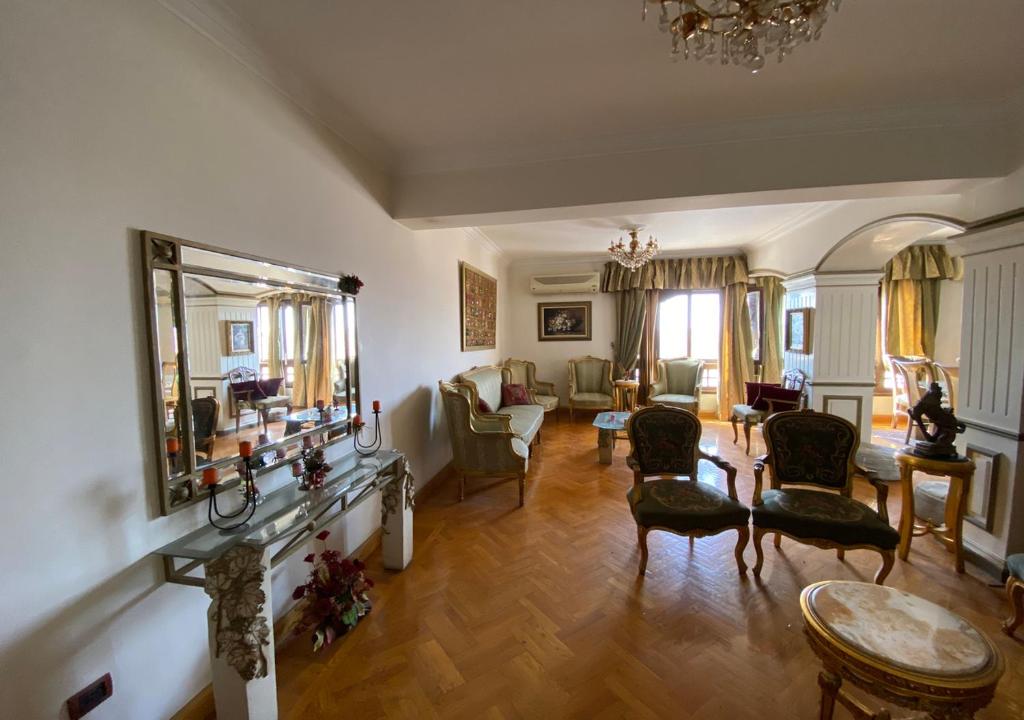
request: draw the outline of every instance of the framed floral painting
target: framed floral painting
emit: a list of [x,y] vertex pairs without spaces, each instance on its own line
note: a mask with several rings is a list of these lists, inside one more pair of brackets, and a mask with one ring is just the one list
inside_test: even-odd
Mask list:
[[591,322],[592,312],[592,301],[587,301],[576,302],[538,303],[538,341],[559,341],[592,340]]

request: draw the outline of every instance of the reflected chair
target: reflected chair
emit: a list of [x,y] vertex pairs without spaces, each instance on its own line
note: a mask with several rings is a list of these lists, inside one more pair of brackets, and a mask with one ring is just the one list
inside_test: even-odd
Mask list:
[[212,396],[196,398],[191,401],[193,424],[193,431],[196,453],[204,453],[209,461],[213,461],[213,456],[216,437],[216,432],[220,411],[220,402]]
[[533,401],[544,408],[545,413],[554,412],[557,423],[558,415],[559,399],[555,390],[554,383],[536,380],[536,364],[530,361],[509,358],[503,365],[509,372],[510,383],[523,385],[531,392]]
[[801,369],[784,370],[781,384],[777,386],[759,383],[758,396],[748,399],[748,403],[733,405],[730,420],[734,434],[734,444],[738,443],[738,422],[742,421],[746,444],[745,453],[749,455],[750,447],[750,429],[766,418],[780,411],[801,409],[806,398],[804,394],[806,375]]
[[[893,371],[892,410],[891,428],[897,428],[898,417],[902,414],[906,414],[909,409],[917,404],[933,378],[933,373],[930,360],[924,357],[904,356],[890,356],[889,361]],[[915,423],[908,418],[908,427],[905,442],[909,441]]]
[[[627,462],[634,472],[634,484],[626,495],[637,527],[640,559],[639,575],[645,575],[648,558],[647,535],[652,530],[661,530],[692,538],[714,535],[731,530],[737,531],[739,537],[734,552],[740,574],[747,572],[742,553],[749,539],[749,508],[739,502],[736,490],[736,469],[722,458],[705,453],[698,447],[703,427],[695,414],[679,408],[657,405],[639,409],[627,420],[626,429],[633,448]],[[727,494],[710,484],[698,481],[698,462],[706,459],[726,473]]]
[[610,360],[589,356],[568,360],[570,421],[574,421],[574,412],[576,408],[595,410],[611,410],[614,406],[614,392],[612,378],[612,364]]
[[684,358],[658,360],[658,379],[650,386],[649,401],[654,404],[660,404],[685,409],[695,414],[699,412],[700,390],[703,371],[703,361],[698,359]]
[[453,463],[459,478],[459,501],[464,500],[466,479],[472,477],[518,480],[519,508],[524,505],[525,481],[530,453],[528,444],[512,428],[512,418],[508,415],[482,414],[477,411],[479,400],[476,387],[470,383],[448,383],[440,381],[439,388],[445,411],[453,453]]
[[[803,544],[835,549],[841,561],[848,549],[870,549],[881,554],[882,564],[873,581],[881,585],[893,566],[900,533],[889,524],[886,501],[889,488],[872,473],[857,466],[854,459],[859,440],[858,428],[844,418],[810,410],[777,412],[765,421],[762,432],[769,452],[756,460],[754,465],[755,485],[752,506],[754,545],[757,559],[753,574],[759,576],[763,563],[761,540],[765,534],[774,533],[776,549],[780,546],[783,535]],[[851,497],[854,475],[866,477],[876,490],[878,511],[874,510]],[[762,491],[765,465],[769,468],[771,489]],[[795,485],[821,488],[825,490],[787,487]]]
[[1011,554],[1006,559],[1006,564],[1009,574],[1006,586],[1007,597],[1010,608],[1010,615],[1002,624],[1003,631],[1012,637],[1017,629],[1024,621],[1024,554]]
[[[290,414],[292,409],[291,395],[267,395],[262,389],[256,371],[248,367],[240,366],[228,372],[226,377],[228,381],[231,399],[231,409],[236,425],[236,435],[240,429],[240,419],[242,411],[248,410],[257,412],[259,420],[263,422],[265,432],[269,433],[269,418],[270,410],[282,407],[286,409],[286,414]],[[275,382],[279,388],[284,384],[278,379],[273,379],[262,383]]]
[[942,384],[945,395],[944,399],[948,405],[951,412],[955,412],[958,399],[958,391],[959,369],[957,365],[935,362],[933,364],[933,377]]

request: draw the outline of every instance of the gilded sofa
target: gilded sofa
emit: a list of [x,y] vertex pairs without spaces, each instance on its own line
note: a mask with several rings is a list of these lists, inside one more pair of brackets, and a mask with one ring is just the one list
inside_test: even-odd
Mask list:
[[652,403],[682,408],[695,414],[699,412],[700,389],[704,361],[698,359],[684,358],[658,360],[658,378],[651,386],[648,399]]
[[509,358],[503,365],[509,371],[511,383],[524,385],[532,394],[533,400],[543,408],[545,413],[555,412],[556,422],[558,418],[557,412],[559,404],[559,399],[555,390],[554,383],[536,380],[536,364],[530,361]]
[[610,410],[614,406],[612,374],[612,364],[610,360],[588,356],[575,358],[568,361],[569,377],[569,395],[570,421],[574,420],[574,412],[576,408],[599,410]]
[[[502,387],[512,382],[510,369],[497,366],[483,366],[461,373],[457,380],[473,387],[479,399],[484,400],[493,414],[509,417],[511,430],[529,446],[535,441],[540,442],[540,432],[544,417],[544,408],[538,404],[502,406]],[[474,411],[479,412],[479,408],[474,405]]]

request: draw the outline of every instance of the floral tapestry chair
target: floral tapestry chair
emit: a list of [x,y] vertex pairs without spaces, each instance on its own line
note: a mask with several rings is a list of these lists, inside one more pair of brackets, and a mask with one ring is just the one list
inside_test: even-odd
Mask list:
[[581,358],[575,358],[568,361],[569,377],[569,397],[570,421],[573,422],[575,408],[598,410],[610,410],[614,407],[612,372],[612,364],[610,360],[588,356]]
[[703,361],[698,359],[678,358],[658,360],[658,379],[650,386],[649,399],[651,403],[679,407],[698,414],[699,406],[701,381],[703,370]]
[[510,383],[523,385],[532,393],[534,402],[543,407],[545,413],[555,412],[556,423],[558,419],[558,413],[559,399],[555,390],[554,383],[536,380],[536,364],[530,361],[509,358],[503,365],[509,370]]
[[[860,440],[857,428],[844,418],[810,410],[777,412],[766,420],[763,430],[768,453],[757,459],[754,466],[755,484],[752,507],[754,544],[757,559],[753,574],[759,576],[763,563],[761,540],[765,534],[775,533],[775,548],[780,547],[782,534],[801,543],[836,550],[841,561],[847,549],[869,549],[881,554],[882,564],[873,581],[881,585],[893,567],[899,532],[889,524],[886,501],[889,488],[872,473],[857,466],[854,459]],[[877,511],[851,497],[854,475],[862,475],[874,486],[877,496]],[[770,489],[763,490],[763,473],[767,465],[770,475]]]
[[530,452],[528,444],[512,427],[512,418],[507,415],[478,413],[479,398],[476,387],[469,383],[448,383],[441,380],[439,387],[445,410],[453,452],[453,463],[459,478],[459,501],[464,500],[466,477],[504,479],[514,479],[518,482],[519,507],[524,506],[525,482]]
[[[694,539],[733,530],[739,533],[734,555],[740,574],[747,572],[742,553],[749,539],[749,509],[738,500],[736,488],[736,468],[719,457],[705,453],[698,447],[703,427],[696,415],[683,409],[657,405],[637,410],[627,421],[626,430],[633,447],[628,462],[634,473],[634,484],[627,494],[631,512],[637,525],[640,560],[639,575],[645,575],[648,558],[647,535],[652,530],[662,530]],[[698,481],[698,464],[700,460],[708,460],[726,473],[727,494],[708,482]]]

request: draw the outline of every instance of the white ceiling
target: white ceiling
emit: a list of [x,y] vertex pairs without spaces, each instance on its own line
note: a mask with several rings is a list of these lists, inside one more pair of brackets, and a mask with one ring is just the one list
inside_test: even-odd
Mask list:
[[653,18],[641,24],[639,2],[567,0],[388,2],[327,2],[320,0],[190,0],[264,64],[264,72],[365,153],[403,170],[428,171],[449,167],[566,156],[599,148],[613,149],[715,131],[756,134],[761,123],[777,132],[778,120],[877,112],[901,114],[936,106],[960,108],[966,114],[983,112],[1024,88],[1024,47],[1018,32],[1001,30],[1024,26],[1024,1],[988,0],[972,3],[930,0],[849,0],[828,22],[820,42],[800,48],[779,67],[772,63],[756,76],[740,68],[668,61],[669,38],[659,33]]
[[832,201],[708,209],[558,221],[485,226],[479,228],[511,259],[539,259],[601,257],[610,242],[622,237],[629,242],[621,227],[636,225],[645,226],[639,237],[644,243],[652,233],[658,240],[662,255],[711,250],[726,252],[744,249],[773,239],[840,206],[842,202]]

